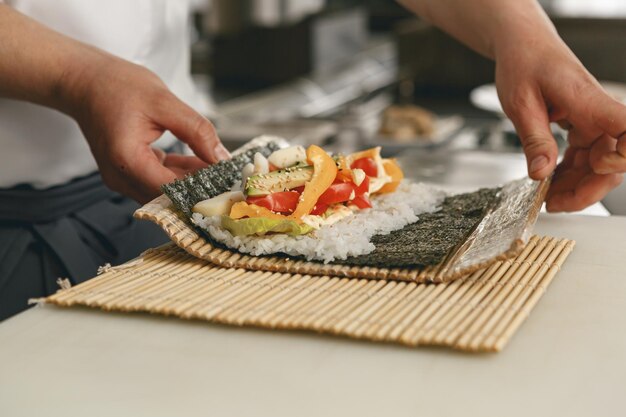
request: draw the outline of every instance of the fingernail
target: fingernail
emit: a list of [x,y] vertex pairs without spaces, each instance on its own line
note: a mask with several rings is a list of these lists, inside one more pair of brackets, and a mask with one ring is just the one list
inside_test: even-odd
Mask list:
[[215,146],[214,151],[215,155],[221,160],[226,159],[230,159],[231,155],[227,149],[223,146],[224,145],[220,143]]
[[533,159],[530,165],[530,172],[533,173],[541,170],[547,166],[549,162],[548,158],[542,155],[537,157]]

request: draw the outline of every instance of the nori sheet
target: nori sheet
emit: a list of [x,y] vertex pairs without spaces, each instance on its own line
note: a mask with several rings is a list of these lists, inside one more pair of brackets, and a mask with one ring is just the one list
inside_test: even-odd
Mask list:
[[[447,197],[442,204],[441,209],[435,212],[420,214],[418,221],[390,234],[373,236],[372,241],[376,247],[372,253],[339,261],[340,264],[359,266],[384,267],[389,268],[396,267],[405,268],[435,265],[442,261],[452,248],[462,242],[482,219],[485,213],[496,201],[499,188],[479,190],[475,192]],[[241,170],[247,163],[252,162],[255,152],[268,156],[279,147],[271,142],[268,146],[254,148],[234,157],[228,161],[222,161],[175,182],[163,186],[162,190],[168,196],[175,206],[186,218],[191,216],[191,208],[198,202],[230,190],[233,184],[241,178]],[[207,233],[203,232],[206,238],[214,245],[225,248],[222,244],[214,241]]]
[[184,178],[162,186],[162,190],[169,198],[177,209],[183,213],[186,217],[190,217],[192,213],[191,209],[198,202],[218,195],[230,190],[236,181],[241,180],[241,171],[245,165],[252,162],[255,154],[258,152],[267,157],[280,147],[274,143],[270,143],[266,146],[262,147],[256,147],[238,155],[229,160],[221,161]]
[[438,264],[444,259],[451,249],[464,240],[474,228],[482,219],[485,213],[496,201],[499,188],[479,190],[475,192],[456,195],[447,197],[442,204],[441,209],[435,212],[420,214],[417,222],[386,235],[377,235],[372,238],[372,242],[377,248],[369,254],[343,260],[340,264],[390,268],[397,267],[401,268],[422,267]]

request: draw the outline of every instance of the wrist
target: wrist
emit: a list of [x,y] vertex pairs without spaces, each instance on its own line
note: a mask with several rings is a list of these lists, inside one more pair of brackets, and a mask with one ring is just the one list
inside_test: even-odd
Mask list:
[[108,67],[115,58],[103,52],[88,47],[84,47],[69,54],[64,59],[65,64],[62,71],[56,79],[52,88],[51,101],[50,105],[60,111],[72,117],[76,118],[80,109],[84,109],[93,90],[92,85],[97,78],[99,72]]
[[537,8],[521,9],[516,13],[505,13],[500,16],[494,17],[490,35],[492,56],[496,61],[513,53],[523,55],[528,51],[535,51],[553,48],[562,43],[562,42],[553,24],[548,17],[538,5]]

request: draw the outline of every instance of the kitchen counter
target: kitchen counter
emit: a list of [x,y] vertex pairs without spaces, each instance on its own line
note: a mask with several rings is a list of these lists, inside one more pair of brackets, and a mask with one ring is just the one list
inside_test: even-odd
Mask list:
[[541,215],[536,232],[576,239],[577,245],[544,296],[506,348],[498,354],[467,354],[446,349],[412,348],[350,340],[307,333],[237,328],[142,314],[118,314],[80,308],[36,307],[0,324],[0,415],[5,416],[195,416],[318,416],[322,415],[397,416],[556,416],[623,415],[623,394],[626,390],[626,246],[624,240],[626,217]]

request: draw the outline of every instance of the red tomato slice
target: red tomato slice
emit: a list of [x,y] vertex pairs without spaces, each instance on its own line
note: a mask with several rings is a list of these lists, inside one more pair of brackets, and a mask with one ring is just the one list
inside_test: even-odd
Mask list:
[[350,203],[356,205],[359,209],[363,209],[370,208],[373,206],[367,197],[363,195],[354,198]]
[[317,203],[311,213],[313,215],[321,215],[328,209],[328,205]]
[[349,201],[355,190],[354,184],[348,183],[339,182],[331,185],[319,198],[317,203],[327,205]]
[[247,202],[266,208],[274,212],[283,213],[289,213],[293,212],[298,204],[300,194],[295,191],[285,191],[283,192],[278,192],[262,197],[248,197]]
[[360,185],[355,187],[355,192],[357,197],[360,196],[364,195],[365,193],[369,192],[370,180],[370,179],[367,175]]
[[361,169],[365,172],[367,176],[374,177],[378,177],[378,168],[376,163],[373,158],[365,157],[367,158],[360,158],[353,162],[350,168],[353,169]]

